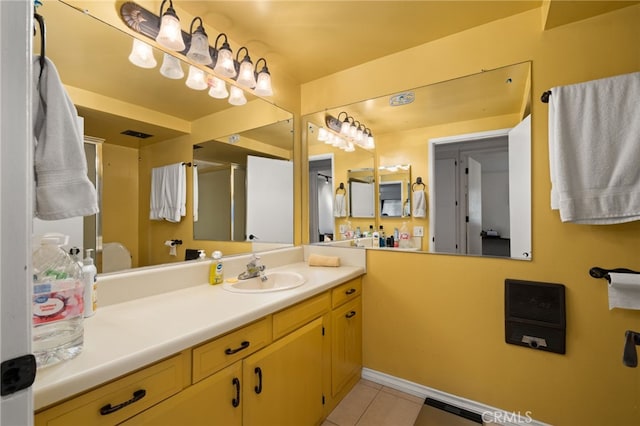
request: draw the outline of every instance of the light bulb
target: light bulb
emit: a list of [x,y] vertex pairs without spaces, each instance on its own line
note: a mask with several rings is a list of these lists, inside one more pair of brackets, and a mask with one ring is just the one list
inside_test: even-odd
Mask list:
[[156,42],[163,46],[176,51],[183,51],[185,47],[179,19],[175,13],[175,10],[170,6],[163,15],[161,21],[161,26],[158,34],[156,38]]
[[218,99],[224,99],[229,96],[229,92],[227,91],[226,84],[224,81],[214,76],[210,81],[211,88],[209,90],[208,94],[212,97]]
[[190,88],[196,90],[203,90],[207,89],[208,85],[207,85],[204,72],[198,68],[194,66],[190,65],[189,69],[189,73],[185,84]]
[[231,86],[230,89],[230,94],[228,102],[233,105],[238,106],[239,106],[243,105],[247,103],[247,99],[245,98],[243,90],[235,86]]

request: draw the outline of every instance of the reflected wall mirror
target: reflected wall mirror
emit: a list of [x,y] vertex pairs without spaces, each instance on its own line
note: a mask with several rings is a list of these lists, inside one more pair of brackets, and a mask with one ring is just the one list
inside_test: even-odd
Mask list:
[[409,217],[411,214],[411,202],[410,198],[411,190],[411,166],[408,164],[397,164],[399,165],[379,166],[378,169],[379,182],[378,187],[378,209],[380,218],[386,218]]
[[[525,172],[512,182],[507,178],[501,181],[502,191],[484,190],[484,198],[493,196],[497,200],[474,203],[485,211],[481,223],[471,230],[465,222],[457,225],[458,236],[476,232],[480,241],[496,237],[514,239],[512,220],[519,222],[517,241],[521,241],[514,250],[468,250],[468,243],[460,237],[457,241],[458,247],[452,249],[433,244],[438,238],[434,227],[438,221],[433,216],[441,204],[458,203],[465,206],[465,211],[458,211],[458,218],[467,216],[470,203],[461,201],[470,197],[468,192],[439,191],[433,160],[450,154],[444,152],[454,146],[443,147],[456,140],[471,139],[485,133],[519,131],[525,139],[530,139],[530,130],[518,125],[531,114],[531,63],[528,61],[455,79],[338,107],[303,116],[303,125],[321,127],[326,113],[336,117],[342,110],[368,124],[376,140],[375,150],[364,155],[360,149],[352,153],[352,162],[361,155],[379,165],[411,164],[410,181],[421,177],[427,202],[425,216],[394,217],[377,208],[376,223],[392,229],[406,222],[412,230],[422,230],[424,237],[413,238],[416,250],[431,253],[452,253],[468,255],[495,256],[516,259],[531,259],[530,190],[530,147],[523,143],[517,149],[499,148],[500,154],[478,153],[483,137],[478,138],[476,147],[459,149],[458,153],[465,162],[475,160],[484,164],[484,182],[477,185],[489,185],[491,168],[499,163],[495,157],[491,163],[489,156],[499,157],[503,160],[501,173],[506,176],[504,168]],[[508,207],[500,210],[501,218],[493,217],[492,206],[499,202]],[[313,133],[307,132],[306,136],[310,154],[316,144]],[[497,231],[495,223],[506,224],[509,231]],[[376,168],[376,179],[383,184],[380,169]],[[339,167],[335,167],[335,174],[343,172]],[[380,207],[380,195],[375,203]]]
[[[164,249],[158,249],[166,239],[180,238],[186,247],[200,235],[194,235],[193,221],[189,213],[180,224],[151,223],[148,219],[150,168],[175,162],[193,162],[193,144],[223,143],[229,145],[228,137],[236,135],[242,139],[237,145],[260,157],[279,158],[291,163],[293,156],[292,114],[247,92],[247,105],[233,107],[225,100],[215,99],[207,95],[207,91],[192,90],[185,86],[187,66],[182,64],[185,78],[177,80],[166,79],[159,71],[163,56],[159,50],[153,49],[157,65],[154,69],[138,68],[127,60],[132,47],[132,36],[92,15],[91,7],[86,14],[62,2],[50,0],[37,10],[47,20],[47,56],[53,61],[70,96],[84,120],[85,134],[105,140],[102,144],[102,232],[94,236],[98,247],[113,242],[121,243],[130,254],[131,266],[136,267],[183,260],[169,257]],[[202,236],[213,248],[218,241],[228,243],[225,254],[247,252],[255,248],[245,243],[244,233],[239,230],[225,238],[218,235]],[[123,134],[126,129],[140,136],[151,135],[145,139]],[[233,119],[226,120],[214,119],[225,114],[235,114]],[[208,119],[221,125],[203,125],[197,122]],[[285,217],[287,225],[293,234],[293,222]],[[207,194],[200,198],[201,205],[207,202]],[[40,52],[36,36],[34,50]],[[99,252],[97,266],[101,268],[101,257]],[[191,202],[188,198],[187,208],[191,213]],[[241,205],[236,203],[234,208],[241,210]],[[118,9],[113,6],[114,17]],[[96,1],[96,8],[103,7]],[[200,246],[205,240],[197,240]],[[191,184],[190,175],[186,181]]]

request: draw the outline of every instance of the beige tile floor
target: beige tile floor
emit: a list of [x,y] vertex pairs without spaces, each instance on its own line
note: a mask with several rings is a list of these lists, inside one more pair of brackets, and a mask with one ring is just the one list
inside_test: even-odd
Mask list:
[[362,379],[329,415],[322,426],[413,426],[425,399],[392,389],[370,381]]

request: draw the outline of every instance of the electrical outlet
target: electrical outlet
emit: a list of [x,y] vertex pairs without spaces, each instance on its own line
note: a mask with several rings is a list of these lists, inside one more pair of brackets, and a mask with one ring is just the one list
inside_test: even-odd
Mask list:
[[424,235],[424,231],[423,226],[414,226],[413,231],[413,236],[416,237],[423,237]]

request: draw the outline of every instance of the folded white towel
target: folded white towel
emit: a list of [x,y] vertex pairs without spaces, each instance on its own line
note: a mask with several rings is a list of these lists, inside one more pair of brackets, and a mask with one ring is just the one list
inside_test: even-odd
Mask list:
[[192,171],[192,182],[193,214],[193,221],[198,222],[199,199],[198,172],[198,166],[194,163]]
[[334,217],[345,217],[347,216],[346,207],[346,202],[344,194],[337,194],[335,195],[334,206]]
[[551,172],[551,209],[560,209],[560,217],[563,222],[594,224],[621,223],[640,219],[640,173],[637,165],[640,159],[640,73],[638,72],[573,85],[553,88],[549,103],[549,164]]
[[417,190],[412,192],[412,217],[422,218],[426,216],[426,199],[425,194],[423,190]]
[[175,163],[175,164],[154,168],[152,170],[150,201],[150,219],[155,220],[160,220],[165,219],[171,222],[180,222],[182,216],[186,215],[186,169],[184,163]]
[[49,59],[45,57],[45,66],[39,81],[40,69],[40,57],[35,55],[33,63],[33,76],[34,80],[33,101],[34,132],[35,144],[34,160],[35,174],[35,216],[44,220],[53,220],[92,215],[98,212],[97,196],[95,188],[87,175],[87,167],[84,149],[84,137],[78,123],[77,111],[64,88],[54,65]]

